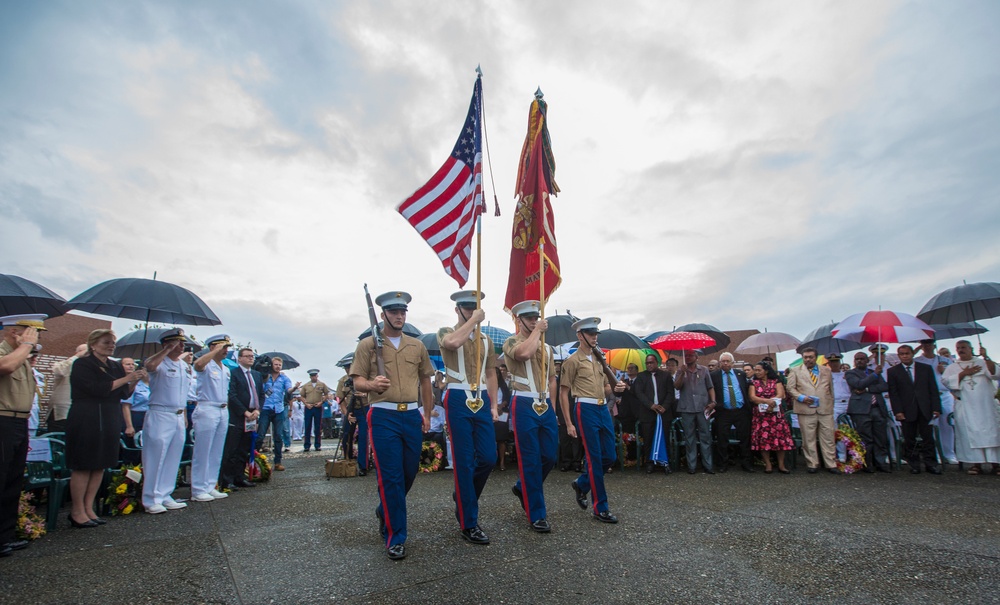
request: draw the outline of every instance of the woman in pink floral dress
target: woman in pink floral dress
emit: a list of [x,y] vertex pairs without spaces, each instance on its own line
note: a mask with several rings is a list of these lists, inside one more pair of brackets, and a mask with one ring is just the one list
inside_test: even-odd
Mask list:
[[751,450],[761,451],[766,473],[773,473],[770,451],[775,451],[779,473],[786,474],[790,472],[785,466],[785,451],[792,450],[794,446],[789,427],[781,411],[781,401],[785,396],[784,388],[775,371],[766,361],[754,365],[754,377],[750,385],[749,394],[750,399],[755,405],[752,411]]

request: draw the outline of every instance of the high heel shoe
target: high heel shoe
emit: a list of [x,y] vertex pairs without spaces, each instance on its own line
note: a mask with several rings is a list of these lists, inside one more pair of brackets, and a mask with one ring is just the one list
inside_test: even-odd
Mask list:
[[79,523],[74,520],[71,513],[68,517],[72,528],[93,528],[99,525],[93,521],[89,520],[84,523]]

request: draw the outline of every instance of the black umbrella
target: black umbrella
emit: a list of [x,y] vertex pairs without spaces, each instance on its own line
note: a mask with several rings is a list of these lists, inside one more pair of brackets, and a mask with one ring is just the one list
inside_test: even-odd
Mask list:
[[[421,336],[422,332],[414,326],[408,323],[404,323],[402,332],[408,336],[417,337]],[[370,327],[358,336],[358,340],[371,337],[371,329]],[[379,322],[378,326],[379,330],[383,330],[384,322]]]
[[700,323],[692,323],[676,327],[674,332],[695,332],[705,334],[713,338],[716,343],[714,346],[708,347],[701,350],[703,354],[708,354],[720,351],[724,349],[730,344],[731,340],[727,334],[716,327],[708,324]]
[[832,330],[837,326],[839,322],[831,322],[813,330],[803,338],[802,342],[795,350],[801,354],[802,350],[808,347],[815,348],[820,355],[826,355],[830,353],[837,353],[841,354],[863,348],[864,344],[857,342],[832,337]]
[[648,348],[648,344],[638,337],[628,332],[610,328],[601,330],[598,339],[598,345],[603,349],[609,350],[614,349],[644,349]]
[[987,328],[977,322],[961,322],[963,323],[940,325],[942,324],[931,324],[930,326],[934,331],[935,339],[940,340],[955,338],[960,338],[973,335],[978,335],[987,332]]
[[[167,328],[154,328],[146,330],[135,330],[120,338],[116,343],[116,347],[112,356],[119,358],[125,357],[140,358],[144,355],[152,355],[163,349],[158,339]],[[200,352],[203,347],[196,341],[188,336],[186,340],[186,345],[190,346],[194,352]]]
[[290,370],[299,367],[300,363],[291,356],[285,353],[273,351],[259,354],[258,358],[265,356],[269,357],[272,360],[276,358],[281,358],[283,362],[283,370]]
[[916,317],[929,324],[952,324],[982,320],[1000,316],[1000,283],[987,282],[965,284],[946,290],[935,295],[921,308]]
[[572,342],[577,342],[576,330],[571,325],[580,319],[572,315],[557,315],[559,314],[545,318],[548,324],[545,334],[545,340],[547,344],[555,345]]
[[0,274],[0,316],[42,313],[50,317],[62,316],[68,310],[65,299],[47,288],[27,279],[14,275]]
[[440,356],[441,354],[439,343],[438,343],[436,334],[423,334],[416,337],[425,345],[430,357],[435,355]]
[[134,319],[149,322],[186,325],[218,325],[222,323],[213,311],[195,294],[184,288],[167,282],[138,278],[120,278],[103,282],[74,297],[66,303],[69,308],[105,316]]

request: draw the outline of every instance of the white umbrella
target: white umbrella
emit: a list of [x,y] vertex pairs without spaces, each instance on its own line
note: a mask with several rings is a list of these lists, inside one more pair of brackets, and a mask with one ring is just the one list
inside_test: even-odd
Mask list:
[[735,350],[736,353],[742,353],[755,355],[775,353],[794,349],[800,345],[801,341],[795,337],[786,333],[765,331],[751,336],[741,343]]

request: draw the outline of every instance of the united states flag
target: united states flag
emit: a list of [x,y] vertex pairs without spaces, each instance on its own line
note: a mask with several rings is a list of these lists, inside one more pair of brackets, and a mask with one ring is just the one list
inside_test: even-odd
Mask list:
[[477,216],[483,211],[481,127],[482,121],[482,92],[481,79],[477,78],[467,117],[461,133],[449,157],[429,181],[398,206],[397,210],[432,248],[442,263],[446,272],[462,286],[468,281],[471,255],[471,244]]

